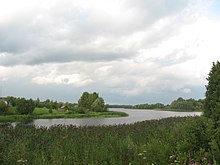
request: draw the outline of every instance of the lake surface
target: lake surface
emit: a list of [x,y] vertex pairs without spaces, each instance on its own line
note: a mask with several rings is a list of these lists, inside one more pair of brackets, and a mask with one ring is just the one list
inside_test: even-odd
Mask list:
[[[131,124],[137,122],[146,120],[159,119],[170,117],[181,116],[179,117],[188,116],[197,116],[202,114],[202,112],[173,112],[167,111],[147,110],[128,109],[116,108],[111,108],[108,110],[113,111],[118,111],[127,113],[130,116],[125,117],[111,118],[87,118],[67,119],[37,119],[33,120],[30,124],[29,122],[28,125],[33,125],[37,127],[48,127],[56,125],[68,125],[85,126],[89,126],[108,125],[129,124]],[[16,123],[12,123],[12,125],[16,125]]]

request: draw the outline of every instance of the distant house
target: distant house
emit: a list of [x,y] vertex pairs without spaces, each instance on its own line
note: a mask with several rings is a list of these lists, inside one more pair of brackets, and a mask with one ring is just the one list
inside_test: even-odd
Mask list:
[[63,112],[64,112],[68,111],[66,106],[65,105],[61,106],[59,109],[58,107],[58,111]]
[[5,100],[2,98],[0,98],[0,102],[4,102],[7,106],[8,105],[10,104]]

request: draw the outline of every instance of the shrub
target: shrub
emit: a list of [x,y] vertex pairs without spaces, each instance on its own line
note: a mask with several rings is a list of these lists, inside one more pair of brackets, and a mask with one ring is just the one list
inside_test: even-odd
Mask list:
[[17,112],[21,114],[32,114],[35,108],[35,104],[33,100],[32,99],[28,100],[27,100],[23,98],[21,100],[20,98],[17,102]]
[[2,100],[0,100],[0,114],[5,114],[8,110],[8,106],[6,102]]

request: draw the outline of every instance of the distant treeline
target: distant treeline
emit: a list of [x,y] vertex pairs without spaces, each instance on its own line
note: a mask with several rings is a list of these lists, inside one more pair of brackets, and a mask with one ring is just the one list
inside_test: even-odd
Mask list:
[[154,109],[171,110],[188,111],[203,111],[204,109],[204,100],[202,99],[196,100],[191,98],[189,99],[184,99],[181,97],[178,98],[178,99],[171,102],[171,104],[165,105],[161,103],[150,104],[146,103],[147,104],[128,105],[108,105],[108,108],[122,108],[139,109]]
[[[54,101],[49,99],[42,101],[38,98],[36,100],[28,99],[34,102],[35,106],[35,107],[40,108],[45,108],[43,107],[50,109],[57,109],[63,106],[73,107],[76,104],[69,103],[67,102],[63,103],[65,102],[60,102]],[[24,98],[15,97],[11,96],[7,96],[9,97],[1,98],[3,99],[9,103],[11,107],[12,106],[14,107],[18,105],[21,100],[24,100]]]
[[40,101],[39,97],[35,100],[31,99],[19,98],[11,96],[0,98],[0,115],[3,114],[10,114],[10,110],[9,109],[13,107],[16,108],[17,112],[20,114],[32,114],[35,108],[46,108],[50,110],[50,111],[55,110],[59,110],[63,111],[68,110],[69,112],[76,113],[76,112],[82,114],[93,112],[102,112],[107,111],[107,109],[103,98],[99,96],[99,94],[95,92],[92,93],[84,92],[80,98],[79,97],[78,103],[60,102],[55,101],[51,100],[48,99],[44,101]]
[[[106,105],[107,108],[117,108],[136,109],[155,109],[170,110],[189,111],[203,111],[204,109],[204,100],[202,99],[196,100],[191,98],[189,99],[184,99],[181,97],[179,97],[179,98],[171,102],[171,104],[167,104],[167,105],[160,103],[151,104],[145,103],[146,104],[128,105]],[[68,109],[73,109],[77,104],[77,103],[59,102],[51,100],[48,99],[44,101],[40,101],[39,97],[37,100],[35,100],[29,99],[34,102],[35,106],[35,107],[40,108],[47,107],[45,108],[52,109],[57,109],[63,106],[64,106]],[[3,98],[12,106],[17,106],[17,104],[23,99],[10,96]],[[85,100],[85,104],[89,103],[88,102],[86,98]],[[81,99],[82,100],[83,96]]]

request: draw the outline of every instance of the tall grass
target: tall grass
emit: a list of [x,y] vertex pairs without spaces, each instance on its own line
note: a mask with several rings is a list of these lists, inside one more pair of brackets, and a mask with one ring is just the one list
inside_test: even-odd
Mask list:
[[9,126],[0,126],[0,164],[5,165],[15,164],[42,165],[46,164],[69,165],[75,164],[92,165],[148,165],[188,164],[194,162],[206,164],[215,162],[220,163],[220,128],[215,128],[212,121],[203,117],[186,117],[184,118],[171,118],[159,120],[146,121],[128,125],[102,126],[74,127],[76,126],[58,126],[47,128],[36,128],[32,126],[27,126],[21,125],[14,128]]

